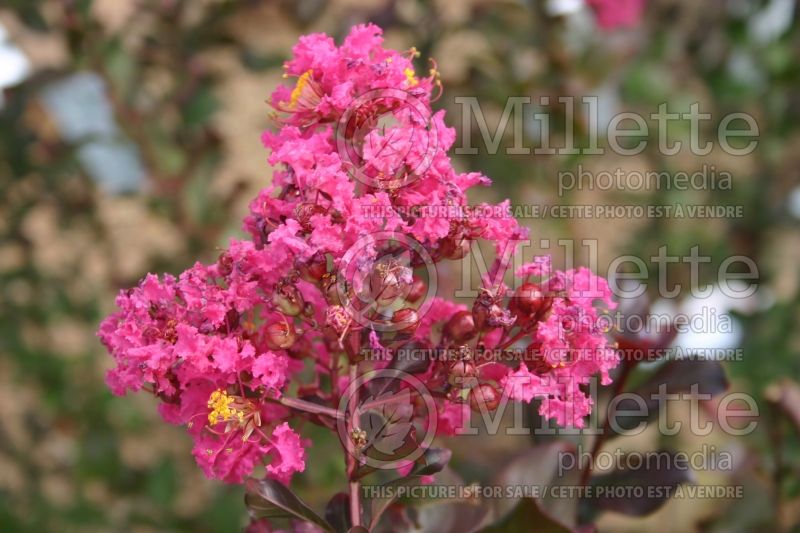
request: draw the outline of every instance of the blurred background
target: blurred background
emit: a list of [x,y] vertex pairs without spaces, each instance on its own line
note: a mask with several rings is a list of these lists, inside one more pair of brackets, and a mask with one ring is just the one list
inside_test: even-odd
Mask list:
[[[716,265],[736,253],[752,258],[759,267],[759,291],[746,301],[712,297],[701,304],[732,320],[734,331],[723,334],[697,332],[671,341],[682,346],[741,348],[743,360],[724,364],[731,390],[747,392],[759,402],[758,430],[748,436],[670,437],[670,448],[692,451],[709,442],[737,458],[731,472],[697,472],[698,481],[744,485],[744,500],[674,500],[646,518],[606,512],[597,518],[601,531],[708,531],[797,530],[800,519],[800,164],[800,14],[794,0],[646,0],[643,18],[626,28],[602,28],[583,0],[3,0],[0,4],[0,531],[237,531],[246,523],[241,489],[205,480],[189,454],[190,442],[182,429],[161,423],[150,396],[113,397],[103,383],[110,361],[94,335],[99,320],[113,309],[114,295],[149,272],[179,272],[197,260],[213,261],[230,236],[237,235],[248,202],[272,177],[259,136],[270,124],[266,98],[282,80],[282,64],[299,35],[320,30],[339,38],[355,23],[371,21],[385,28],[387,47],[420,49],[423,69],[427,56],[436,58],[445,90],[437,106],[448,110],[449,125],[460,126],[464,110],[457,96],[476,96],[493,131],[510,96],[599,96],[601,118],[626,110],[650,115],[665,101],[673,112],[687,112],[694,102],[713,117],[700,131],[711,136],[725,113],[746,112],[758,121],[759,147],[748,156],[730,156],[717,148],[702,158],[685,150],[673,156],[660,155],[654,128],[646,151],[636,156],[507,155],[504,148],[514,145],[510,129],[494,155],[481,143],[477,123],[469,121],[476,154],[454,156],[456,168],[486,172],[496,184],[475,200],[512,198],[513,204],[628,205],[670,204],[742,206],[742,218],[528,219],[534,238],[597,239],[601,274],[620,253],[649,258],[666,244],[671,254],[686,256],[695,245],[714,262],[699,272],[702,286],[716,283]],[[711,167],[731,175],[731,186],[690,190],[571,190],[559,195],[557,173],[578,169],[693,172]],[[312,432],[311,468],[295,483],[300,495],[319,507],[343,484],[340,459],[325,451],[336,443]],[[454,443],[454,467],[466,480],[486,481],[487,472],[530,442],[524,438],[498,438],[479,446]],[[658,309],[693,311],[699,304],[687,291],[668,303],[657,301],[657,272],[651,268],[650,298]],[[552,108],[553,129],[572,127],[584,144],[587,125]],[[624,445],[646,449],[663,446],[665,437],[649,430]],[[689,265],[677,265],[669,271],[670,282],[689,284]],[[689,125],[679,122],[667,135],[688,143]],[[524,145],[534,147],[542,140],[526,127]]]

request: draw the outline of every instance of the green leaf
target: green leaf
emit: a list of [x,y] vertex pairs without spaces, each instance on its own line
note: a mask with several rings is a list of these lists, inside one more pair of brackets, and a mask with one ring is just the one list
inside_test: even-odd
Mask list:
[[766,389],[764,395],[767,400],[781,409],[792,422],[799,432],[800,430],[800,385],[787,377],[779,382],[771,385]]
[[192,127],[198,127],[203,125],[209,121],[211,117],[219,108],[219,102],[211,87],[207,85],[199,88],[191,97],[183,109],[183,116],[187,126]]
[[329,532],[335,532],[334,528],[324,519],[317,514],[284,485],[277,481],[269,479],[249,479],[246,484],[245,504],[252,519],[269,518],[294,518],[313,523]]

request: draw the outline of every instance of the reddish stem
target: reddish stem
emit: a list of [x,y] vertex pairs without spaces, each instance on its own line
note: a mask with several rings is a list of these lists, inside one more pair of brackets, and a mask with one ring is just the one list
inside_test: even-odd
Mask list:
[[308,413],[317,415],[321,415],[331,417],[335,419],[342,418],[343,414],[339,412],[335,409],[299,399],[283,396],[277,402],[289,408]]
[[[595,458],[601,447],[610,429],[610,420],[612,413],[607,409],[601,432],[596,438],[591,449],[587,465],[582,473],[581,480],[581,485],[587,485],[594,465]],[[612,394],[612,399],[620,394],[623,390],[627,380],[635,365],[627,360],[623,359],[621,372],[615,383]]]
[[[349,429],[345,444],[345,456],[347,472],[349,480],[350,514],[352,527],[361,526],[361,510],[360,483],[356,474],[357,472],[356,451],[352,436],[353,430],[357,429],[358,425],[359,408],[358,403],[358,387],[354,387],[351,398],[351,412],[347,413],[350,418],[348,425]],[[358,376],[358,363],[350,365],[350,384],[355,383]]]

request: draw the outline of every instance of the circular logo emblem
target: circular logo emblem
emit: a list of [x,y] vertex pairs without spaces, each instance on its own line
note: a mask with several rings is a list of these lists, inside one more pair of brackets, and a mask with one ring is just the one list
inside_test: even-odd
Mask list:
[[424,275],[427,288],[424,295],[414,304],[417,317],[422,318],[430,308],[437,290],[437,272],[435,264],[429,253],[419,242],[400,232],[384,231],[367,235],[358,240],[345,254],[340,261],[336,282],[338,297],[342,305],[360,326],[381,332],[400,331],[409,326],[401,320],[392,320],[397,310],[404,306],[413,284],[412,274],[415,268],[425,267]]
[[438,417],[436,405],[432,396],[421,380],[401,370],[387,368],[367,372],[350,383],[340,398],[339,410],[346,415],[337,420],[337,431],[342,442],[351,444],[345,448],[353,451],[361,466],[377,469],[391,469],[403,466],[418,459],[430,445],[435,437]]
[[401,188],[416,181],[432,163],[439,144],[437,132],[428,107],[424,102],[405,90],[394,88],[384,88],[370,91],[355,99],[338,121],[336,131],[337,152],[353,178],[370,187],[385,190]]

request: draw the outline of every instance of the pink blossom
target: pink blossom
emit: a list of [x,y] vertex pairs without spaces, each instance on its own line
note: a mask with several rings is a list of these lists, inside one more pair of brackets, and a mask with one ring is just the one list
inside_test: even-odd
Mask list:
[[252,366],[253,376],[259,380],[261,384],[271,390],[280,391],[284,386],[288,372],[288,359],[283,355],[270,351],[266,351],[257,357]]
[[644,7],[644,0],[588,0],[588,4],[594,12],[599,26],[606,30],[611,30],[623,27],[634,27],[639,23],[643,15]]
[[293,431],[285,421],[273,431],[271,436],[272,448],[271,453],[275,456],[267,468],[268,473],[275,478],[287,484],[293,473],[297,472],[301,472],[305,470],[305,449],[298,434]]

